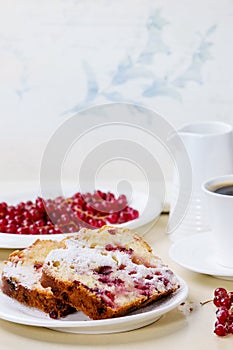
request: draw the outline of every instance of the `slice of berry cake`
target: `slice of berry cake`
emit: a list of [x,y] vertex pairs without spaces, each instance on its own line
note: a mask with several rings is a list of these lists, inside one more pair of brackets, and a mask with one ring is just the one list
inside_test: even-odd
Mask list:
[[8,260],[4,262],[1,281],[1,286],[2,292],[28,306],[34,307],[38,308],[47,313],[48,313],[51,318],[58,318],[66,315],[74,311],[72,307],[61,299],[55,297],[50,288],[43,288],[40,282],[42,266],[47,255],[50,251],[56,248],[62,247],[64,243],[50,240],[38,240],[29,247],[23,250],[17,250],[10,255]]
[[167,295],[175,291],[179,288],[179,281],[172,271],[163,263],[161,259],[153,254],[150,246],[140,237],[129,229],[125,229],[105,226],[98,230],[93,230],[83,229],[74,237],[69,238],[64,241],[65,247],[51,251],[48,255],[43,266],[41,283],[45,287],[50,287],[56,296],[71,304],[74,307],[81,310],[92,319],[101,319],[125,315],[129,312]]

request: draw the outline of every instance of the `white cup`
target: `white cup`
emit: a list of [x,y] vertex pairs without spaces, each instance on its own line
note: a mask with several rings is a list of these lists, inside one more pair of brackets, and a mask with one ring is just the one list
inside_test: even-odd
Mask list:
[[213,178],[204,183],[202,187],[204,191],[205,195],[206,203],[208,210],[207,218],[212,231],[211,233],[213,248],[214,249],[213,253],[216,257],[216,262],[221,265],[233,269],[233,195],[221,194],[214,192],[218,189],[228,185],[233,185],[233,174],[231,175],[226,175]]

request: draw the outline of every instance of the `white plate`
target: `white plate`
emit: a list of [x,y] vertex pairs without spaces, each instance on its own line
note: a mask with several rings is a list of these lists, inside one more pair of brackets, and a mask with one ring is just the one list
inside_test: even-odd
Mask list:
[[[140,215],[138,219],[127,222],[116,226],[125,227],[133,229],[140,227],[156,219],[160,214],[162,210],[162,203],[157,199],[153,197],[153,203],[148,207],[146,206],[148,198],[146,194],[142,192],[137,192],[133,194],[133,198],[130,206],[138,210]],[[20,235],[14,234],[0,233],[0,248],[24,248],[33,243],[37,238],[44,239],[50,239],[59,240],[66,236],[66,234],[42,235]],[[10,195],[3,197],[0,201],[5,201],[9,204],[15,205],[21,201],[30,200],[34,200],[37,196],[31,193],[24,194]],[[74,191],[70,193],[74,193]]]
[[44,313],[36,309],[25,306],[5,295],[0,290],[0,318],[16,323],[33,326],[44,327],[59,331],[72,333],[93,334],[114,333],[127,331],[140,328],[150,324],[156,321],[163,315],[178,306],[185,300],[188,294],[188,288],[185,282],[181,279],[179,279],[181,287],[173,294],[126,316],[102,320],[91,320],[81,312],[77,312],[64,318],[57,320],[52,319]]
[[174,243],[169,250],[169,254],[172,259],[181,266],[186,268],[192,271],[209,275],[219,278],[229,280],[233,280],[233,269],[227,268],[222,266],[216,262],[216,258],[213,253],[213,248],[211,244],[211,232],[196,234],[180,240]]

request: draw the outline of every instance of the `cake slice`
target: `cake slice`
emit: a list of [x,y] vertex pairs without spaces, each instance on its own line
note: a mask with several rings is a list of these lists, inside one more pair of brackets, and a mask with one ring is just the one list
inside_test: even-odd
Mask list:
[[48,253],[55,249],[63,246],[63,241],[59,242],[50,240],[38,240],[27,248],[23,250],[17,250],[12,253],[7,261],[5,261],[2,273],[1,286],[2,292],[28,306],[35,307],[49,314],[50,318],[59,318],[68,314],[75,310],[63,300],[56,297],[54,295],[50,288],[43,288],[40,281],[43,263]]
[[75,237],[71,237],[63,241],[65,246],[51,251],[46,258],[42,270],[42,275],[41,282],[44,287],[50,287],[55,295],[76,308],[81,310],[92,319],[102,319],[124,315],[131,311],[161,298],[175,291],[179,288],[179,281],[172,271],[164,264],[160,258],[154,255],[151,248],[144,239],[140,237],[135,233],[128,229],[105,226],[97,230],[82,229]]

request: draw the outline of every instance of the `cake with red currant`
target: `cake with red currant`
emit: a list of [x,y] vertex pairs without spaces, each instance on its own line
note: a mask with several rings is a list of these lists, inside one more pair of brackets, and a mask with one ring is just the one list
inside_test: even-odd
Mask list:
[[5,261],[2,273],[1,288],[3,293],[28,306],[39,308],[46,313],[48,313],[51,318],[58,318],[67,315],[75,310],[63,300],[55,297],[50,287],[45,288],[41,285],[40,281],[43,263],[45,258],[51,250],[61,247],[64,243],[50,240],[38,240],[29,247],[23,250],[17,250],[12,253],[7,261]]
[[162,261],[158,256],[154,255],[151,248],[146,241],[135,233],[128,229],[105,226],[97,230],[81,229],[78,234],[63,241],[64,247],[52,250],[47,256],[43,265],[41,283],[46,288],[50,287],[54,294],[75,308],[82,311],[92,319],[102,319],[121,316],[176,291],[179,287],[179,281],[173,272]]

